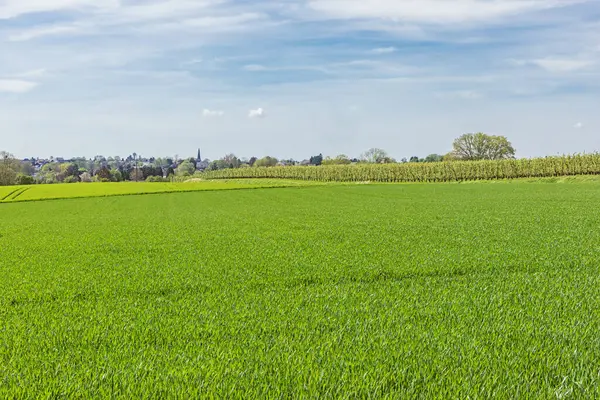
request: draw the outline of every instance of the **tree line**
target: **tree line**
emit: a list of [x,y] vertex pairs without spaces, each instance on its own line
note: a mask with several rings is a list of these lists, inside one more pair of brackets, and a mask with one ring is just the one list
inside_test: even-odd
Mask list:
[[[155,181],[169,181],[179,177],[183,178],[192,176],[200,171],[216,171],[226,169],[304,165],[308,166],[335,165],[344,165],[364,163],[371,164],[391,164],[399,162],[382,149],[372,148],[365,152],[358,158],[351,158],[344,154],[332,157],[319,154],[300,162],[292,159],[280,160],[274,157],[240,159],[233,154],[229,154],[218,160],[200,160],[193,158],[179,160],[177,156],[173,158],[143,158],[135,153],[125,158],[97,156],[93,159],[75,158],[68,160],[57,159],[41,160],[34,158],[23,160],[18,160],[8,152],[0,151],[0,185],[14,185],[87,182]],[[423,158],[415,156],[401,159],[399,163],[426,163],[456,161],[496,160],[514,158],[516,151],[506,137],[489,135],[483,133],[464,134],[453,142],[453,150],[445,155],[431,154]]]

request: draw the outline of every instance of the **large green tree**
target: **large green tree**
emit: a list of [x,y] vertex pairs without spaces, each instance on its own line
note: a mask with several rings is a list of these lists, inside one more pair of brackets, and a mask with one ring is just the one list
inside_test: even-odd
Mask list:
[[516,151],[506,137],[500,136],[489,135],[481,133],[475,133],[465,134],[461,136],[454,141],[452,155],[454,159],[465,160],[494,160],[514,158]]

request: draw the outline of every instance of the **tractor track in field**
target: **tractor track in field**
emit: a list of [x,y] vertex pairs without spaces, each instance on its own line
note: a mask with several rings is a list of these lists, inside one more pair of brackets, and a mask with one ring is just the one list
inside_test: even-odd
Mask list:
[[24,193],[30,189],[30,187],[24,187],[26,188],[21,188],[14,191],[6,198],[4,200],[8,201],[12,201],[16,199]]
[[23,188],[17,188],[5,195],[4,197],[0,198],[0,201],[4,201],[6,200],[16,192],[22,189]]

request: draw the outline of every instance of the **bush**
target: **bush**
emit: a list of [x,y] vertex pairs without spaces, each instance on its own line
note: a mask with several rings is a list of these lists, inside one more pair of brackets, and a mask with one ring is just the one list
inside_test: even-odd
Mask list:
[[116,182],[122,182],[123,180],[123,176],[121,172],[117,169],[113,169],[111,170],[110,171],[111,181]]
[[64,179],[63,183],[77,183],[79,182],[79,178],[75,176],[68,176]]
[[146,182],[169,182],[169,180],[159,176],[149,176],[148,178],[147,176]]
[[81,182],[92,182],[92,178],[90,174],[87,172],[85,172],[81,174],[80,177]]
[[17,174],[15,182],[18,185],[30,185],[35,183],[35,181],[33,177],[25,174],[20,173],[18,174]]

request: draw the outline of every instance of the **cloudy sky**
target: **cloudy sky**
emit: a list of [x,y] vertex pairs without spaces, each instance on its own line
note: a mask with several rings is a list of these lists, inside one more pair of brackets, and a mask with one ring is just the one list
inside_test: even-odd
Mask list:
[[357,156],[369,147],[381,147],[397,158],[448,152],[453,139],[463,133],[480,131],[508,136],[522,157],[600,151],[600,0],[0,0],[0,148],[22,157],[121,155],[132,154],[193,156],[198,146],[206,157],[215,159],[231,151],[241,157],[270,155],[303,159],[315,154]]

